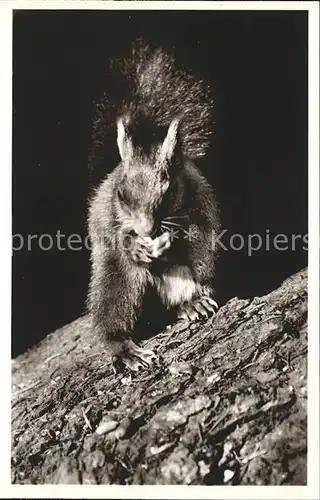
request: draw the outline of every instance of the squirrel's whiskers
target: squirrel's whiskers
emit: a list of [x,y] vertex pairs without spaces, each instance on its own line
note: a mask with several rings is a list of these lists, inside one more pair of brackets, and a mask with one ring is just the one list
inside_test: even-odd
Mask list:
[[175,219],[189,219],[189,216],[187,215],[178,215],[174,216],[169,216],[162,219],[165,221]]
[[181,224],[176,223],[167,221],[162,222],[168,226],[176,226],[181,228],[182,227]]

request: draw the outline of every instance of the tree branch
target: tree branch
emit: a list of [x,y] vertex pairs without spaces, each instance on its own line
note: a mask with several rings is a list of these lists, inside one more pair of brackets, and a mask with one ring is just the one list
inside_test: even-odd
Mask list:
[[150,348],[160,351],[161,359],[157,365],[136,375],[115,375],[101,348],[92,337],[89,317],[83,317],[51,334],[38,345],[12,362],[12,392],[12,482],[20,484],[62,483],[77,484],[250,484],[258,485],[306,484],[307,372],[307,271],[303,270],[285,281],[280,288],[265,296],[249,300],[234,298],[221,308],[214,319],[202,324],[179,323],[143,343]]

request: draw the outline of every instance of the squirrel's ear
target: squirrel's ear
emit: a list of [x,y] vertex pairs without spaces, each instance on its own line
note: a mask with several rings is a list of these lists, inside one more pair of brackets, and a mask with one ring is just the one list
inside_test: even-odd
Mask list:
[[178,118],[174,118],[171,122],[165,139],[161,147],[161,155],[170,162],[172,160],[175,154],[178,142],[178,134],[180,121]]
[[132,142],[130,136],[126,127],[126,124],[123,118],[119,118],[117,122],[117,143],[119,151],[122,161],[124,161],[131,157],[133,152]]

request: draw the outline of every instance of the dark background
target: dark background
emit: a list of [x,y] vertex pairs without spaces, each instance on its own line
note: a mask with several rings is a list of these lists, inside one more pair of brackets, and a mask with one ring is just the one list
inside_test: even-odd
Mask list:
[[[210,163],[203,169],[214,185],[220,202],[223,227],[231,233],[266,233],[305,234],[307,230],[307,13],[290,11],[264,12],[220,12],[35,11],[16,11],[14,15],[14,67],[13,80],[14,102],[13,139],[13,234],[56,234],[57,229],[66,234],[87,234],[85,228],[88,187],[88,155],[90,143],[93,98],[102,81],[110,57],[127,50],[131,41],[141,36],[174,52],[178,60],[212,85],[216,103],[214,133]],[[89,267],[88,251],[40,251],[36,242],[30,252],[26,248],[13,252],[13,336],[12,355],[17,355],[55,329],[84,313]],[[258,251],[250,258],[245,250],[222,252],[216,285],[218,302],[223,303],[232,296],[249,297],[269,292],[285,278],[307,264],[307,253],[301,245],[294,251]],[[115,166],[116,157],[112,151],[106,173]]]

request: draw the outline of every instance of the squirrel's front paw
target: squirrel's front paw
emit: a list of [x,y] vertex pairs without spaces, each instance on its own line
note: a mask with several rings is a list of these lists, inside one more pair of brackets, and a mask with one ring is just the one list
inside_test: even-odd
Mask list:
[[139,237],[135,239],[133,247],[131,250],[131,256],[134,261],[138,263],[150,263],[152,260],[152,256],[150,252],[150,246],[149,239],[147,238],[141,238]]
[[164,232],[159,236],[151,241],[149,244],[149,250],[152,257],[154,259],[158,258],[163,255],[164,252],[171,246],[171,242],[170,233],[168,232]]
[[153,262],[151,261],[158,258],[171,246],[170,235],[167,231],[158,237],[154,239],[147,237],[142,238],[140,237],[136,238],[135,243],[132,249],[131,254],[132,258],[135,262],[148,263]]

